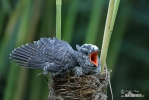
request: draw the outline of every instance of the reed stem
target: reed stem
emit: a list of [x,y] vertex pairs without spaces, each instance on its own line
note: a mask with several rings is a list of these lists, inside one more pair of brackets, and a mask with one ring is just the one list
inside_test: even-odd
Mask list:
[[61,10],[62,0],[56,0],[56,37],[59,39],[61,39]]
[[102,45],[101,53],[100,58],[102,69],[101,68],[101,73],[103,73],[104,69],[104,67],[106,60],[108,49],[110,41],[111,35],[112,33],[115,20],[118,9],[119,4],[120,0],[110,0],[109,5],[107,16],[106,23],[105,27],[103,40]]

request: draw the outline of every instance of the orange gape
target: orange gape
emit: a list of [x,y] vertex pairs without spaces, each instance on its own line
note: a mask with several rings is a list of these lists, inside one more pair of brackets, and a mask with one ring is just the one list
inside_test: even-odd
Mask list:
[[97,68],[98,64],[98,52],[94,52],[90,54],[90,61],[95,65],[96,65]]

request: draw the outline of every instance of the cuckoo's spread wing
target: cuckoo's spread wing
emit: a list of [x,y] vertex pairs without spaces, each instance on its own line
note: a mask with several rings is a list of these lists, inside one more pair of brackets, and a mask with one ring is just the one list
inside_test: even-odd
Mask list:
[[32,68],[46,69],[48,71],[53,72],[57,72],[61,70],[67,65],[67,67],[68,67],[74,63],[72,53],[73,55],[74,51],[70,45],[66,42],[61,40],[59,40],[56,38],[41,38],[40,40],[36,41],[34,41],[34,44],[27,44],[17,48],[10,54],[10,58],[16,63],[19,65]]

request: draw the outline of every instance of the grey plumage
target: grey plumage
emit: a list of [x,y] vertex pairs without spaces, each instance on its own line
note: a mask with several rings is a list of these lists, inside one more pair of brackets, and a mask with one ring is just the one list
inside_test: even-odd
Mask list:
[[[99,52],[98,47],[90,44],[85,44],[81,46],[81,47],[77,45],[76,47],[78,51],[73,50],[73,48],[66,42],[62,40],[58,40],[58,39],[54,37],[55,38],[41,38],[40,40],[36,41],[34,41],[34,44],[29,43],[18,48],[14,49],[10,55],[10,59],[16,63],[18,65],[31,68],[36,68],[44,70],[44,73],[50,72],[52,73],[61,74],[69,70],[72,71],[77,71],[79,72],[73,72],[79,75],[75,75],[78,76],[85,74],[95,74],[100,72],[100,62],[98,57],[98,66],[94,66],[96,65],[91,61],[90,54],[94,52]],[[78,70],[74,70],[75,68],[76,66]],[[78,68],[79,67],[81,68]]]
[[91,54],[95,52],[98,52],[99,50],[97,46],[90,44],[85,44],[80,47],[79,45],[76,45],[76,47],[78,51],[76,53],[78,59],[77,59],[79,63],[79,64],[82,68],[82,72],[85,74],[99,74],[101,70],[100,60],[99,57],[97,57],[98,61],[98,66],[97,66],[93,63],[91,62],[89,57],[90,55]]

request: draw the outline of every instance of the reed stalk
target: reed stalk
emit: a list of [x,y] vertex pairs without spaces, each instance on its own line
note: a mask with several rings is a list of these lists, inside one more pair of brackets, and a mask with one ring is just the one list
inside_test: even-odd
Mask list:
[[106,23],[105,27],[103,40],[102,45],[101,53],[100,57],[102,69],[101,68],[101,73],[103,73],[104,69],[104,67],[106,60],[108,49],[110,41],[111,35],[112,33],[115,20],[118,9],[119,4],[120,0],[110,0],[109,5],[107,16]]
[[61,39],[61,10],[62,0],[56,0],[56,37],[59,39]]

